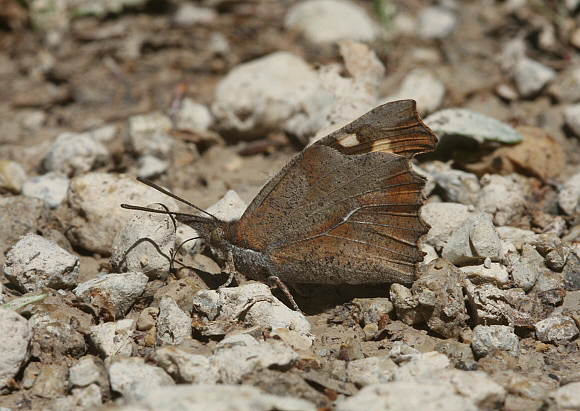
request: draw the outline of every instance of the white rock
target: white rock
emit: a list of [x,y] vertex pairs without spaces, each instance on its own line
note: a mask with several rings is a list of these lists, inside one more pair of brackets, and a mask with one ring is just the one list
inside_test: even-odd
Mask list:
[[232,221],[240,219],[247,207],[245,203],[234,190],[228,190],[224,196],[216,203],[205,210],[208,213],[223,221]]
[[[170,269],[170,256],[175,244],[175,223],[171,216],[164,214],[140,212],[134,214],[129,221],[117,234],[113,240],[111,252],[110,264],[117,271],[141,272],[151,279],[166,279]],[[148,208],[164,210],[166,209],[158,204],[149,204]]]
[[22,194],[26,196],[39,198],[43,200],[48,204],[50,208],[55,208],[63,202],[66,197],[70,181],[68,177],[63,172],[50,172],[43,175],[29,178],[23,183]]
[[580,101],[580,68],[575,65],[571,65],[559,73],[555,81],[550,85],[549,90],[550,94],[554,96],[560,103],[574,103]]
[[146,179],[151,179],[156,177],[166,172],[169,167],[169,163],[167,161],[161,160],[154,156],[150,155],[146,155],[139,158],[138,163],[139,168],[137,172],[138,177]]
[[497,263],[491,263],[490,267],[488,268],[483,265],[461,267],[461,271],[475,284],[490,283],[494,284],[499,287],[504,288],[510,284],[509,274],[506,267]]
[[563,386],[549,393],[546,402],[548,406],[547,411],[576,410],[580,409],[580,382],[575,382]]
[[73,287],[77,284],[79,272],[79,258],[65,251],[54,242],[35,234],[26,234],[9,250],[3,269],[6,278],[22,290],[26,292],[36,292],[47,286],[56,289]]
[[525,199],[530,196],[531,188],[528,181],[522,176],[515,174],[505,176],[485,174],[481,179],[480,183],[482,187],[478,194],[476,202],[476,208],[480,211],[490,213],[493,217],[493,221],[496,226],[501,226],[508,225],[513,218],[523,213],[529,202]]
[[211,110],[214,116],[218,130],[237,134],[260,135],[266,131],[279,127],[290,117],[301,110],[303,104],[316,94],[319,88],[319,81],[315,71],[301,58],[289,52],[277,52],[265,57],[239,65],[228,73],[217,86],[214,100]]
[[121,394],[126,401],[137,401],[147,396],[150,392],[159,387],[171,386],[175,384],[173,380],[162,368],[144,363],[144,359],[139,357],[134,357],[130,358],[115,358],[108,369],[109,373],[111,388],[112,390]]
[[32,333],[27,320],[15,311],[5,309],[0,307],[0,335],[2,335],[2,349],[0,349],[0,389],[3,389],[11,378],[15,377],[16,375],[28,360],[30,353],[30,345]]
[[86,353],[87,347],[84,336],[72,326],[70,322],[65,322],[54,318],[45,311],[39,311],[30,317],[29,324],[33,334],[32,341],[32,356],[39,358],[43,363],[52,362],[57,362],[65,357],[72,358],[77,358]]
[[71,390],[71,394],[65,397],[55,398],[51,405],[51,409],[62,410],[77,410],[94,409],[102,406],[103,400],[102,394],[99,386],[95,384],[92,384],[83,388],[74,388]]
[[93,139],[90,133],[74,133],[66,132],[60,134],[52,144],[42,160],[42,166],[47,171],[59,171],[71,176],[83,174],[93,169],[104,165],[111,161],[111,155],[105,146],[97,140]]
[[521,288],[526,292],[530,290],[535,284],[540,272],[538,268],[543,262],[543,257],[536,251],[534,247],[528,244],[524,244],[522,251],[522,256],[513,253],[507,254],[508,270],[511,274],[512,281],[514,286]]
[[121,208],[120,203],[126,203],[141,206],[145,206],[152,203],[163,203],[171,210],[178,211],[178,206],[174,200],[163,194],[144,185],[125,175],[116,175],[105,173],[91,173],[71,180],[67,197],[68,206],[78,214],[70,222],[71,229],[67,231],[67,235],[72,244],[78,245],[88,250],[105,254],[109,254],[111,245],[116,234],[129,220],[134,213]]
[[395,283],[391,285],[389,292],[391,300],[397,313],[397,317],[407,325],[411,325],[420,323],[424,321],[424,317],[418,309],[419,305],[419,302],[417,297],[413,295],[410,289],[400,284]]
[[374,356],[366,358],[350,361],[346,370],[348,381],[353,383],[359,387],[364,387],[371,384],[384,383],[391,381],[394,373],[398,368],[394,361],[388,357],[385,356],[381,357]]
[[442,7],[426,7],[418,14],[418,25],[417,23],[419,37],[423,39],[443,39],[449,37],[454,30],[457,24],[457,18],[454,13]]
[[303,399],[284,397],[268,394],[257,388],[250,386],[234,386],[201,384],[199,385],[183,385],[172,387],[159,388],[153,391],[138,404],[119,408],[119,411],[181,410],[242,411],[270,411],[274,410],[281,411],[317,411],[317,406]]
[[442,257],[457,265],[463,265],[481,262],[488,257],[493,261],[500,261],[503,257],[503,251],[501,242],[488,213],[478,213],[467,218],[453,233],[444,248],[442,253]]
[[175,345],[179,344],[189,337],[190,337],[192,332],[191,317],[179,308],[176,302],[170,297],[162,297],[159,306],[159,312],[156,324],[157,342],[161,345]]
[[532,231],[509,226],[498,226],[496,230],[503,244],[512,244],[520,248],[524,242],[528,241],[537,235]]
[[380,104],[403,99],[416,99],[418,112],[422,115],[430,113],[436,110],[441,106],[445,92],[445,86],[440,80],[436,78],[430,70],[419,68],[413,70],[405,76],[398,91],[394,94],[387,97],[381,100]]
[[564,107],[563,111],[564,119],[565,123],[576,136],[580,137],[580,104],[574,104],[576,105],[571,105]]
[[577,211],[580,200],[580,173],[577,173],[566,181],[559,191],[558,196],[558,203],[561,209],[568,215],[573,215]]
[[97,325],[90,327],[91,333],[89,337],[95,347],[104,358],[114,355],[125,356],[130,357],[133,352],[133,333],[135,329],[135,321],[131,319],[125,319],[115,322],[110,322]]
[[564,344],[568,342],[573,338],[579,334],[579,330],[572,318],[561,315],[554,315],[552,316],[540,321],[535,324],[536,335],[539,340],[543,342],[551,342],[557,344]]
[[336,0],[309,0],[298,3],[290,9],[286,15],[284,23],[285,27],[299,31],[311,42],[315,44],[326,44],[333,43],[343,40],[354,40],[366,42],[374,41],[378,34],[377,26],[367,14],[365,10],[348,1]]
[[194,133],[202,133],[207,131],[213,124],[213,118],[211,112],[205,105],[196,102],[189,98],[184,98],[179,108],[176,112],[174,118],[176,130],[182,130]]
[[173,18],[174,23],[179,26],[188,27],[197,24],[211,23],[216,20],[218,15],[215,9],[211,8],[198,7],[192,4],[187,3],[180,5]]
[[23,185],[27,178],[26,173],[22,166],[18,163],[13,161],[8,161],[2,160],[0,163],[0,188],[8,190],[17,194],[22,191]]
[[141,273],[129,272],[130,273],[109,274],[98,277],[81,284],[73,290],[74,294],[80,299],[89,304],[95,299],[99,301],[107,301],[115,310],[115,314],[116,318],[123,318],[129,311],[138,297],[142,294],[149,279],[147,276]]
[[514,67],[513,76],[516,87],[521,96],[527,98],[532,97],[538,93],[550,82],[556,77],[556,71],[553,69],[543,64],[525,57],[519,60]]
[[160,112],[153,112],[148,114],[131,116],[129,120],[127,139],[127,143],[134,152],[140,156],[147,155],[152,155],[161,159],[167,159],[170,153],[173,144],[173,140],[168,133],[173,129],[173,124],[170,118],[166,115]]
[[286,344],[280,341],[274,340],[268,340],[260,344],[250,335],[239,334],[231,337],[227,337],[218,344],[214,350],[214,354],[210,359],[210,363],[219,370],[220,378],[221,382],[225,384],[233,384],[241,382],[243,376],[260,369],[267,369],[272,367],[278,369],[288,369],[299,359],[299,355]]
[[78,363],[69,368],[69,381],[72,387],[87,387],[93,385],[99,386],[103,397],[107,398],[109,395],[108,391],[110,387],[108,375],[103,362],[100,358],[87,355],[87,356],[80,358]]
[[458,394],[453,387],[448,385],[441,381],[425,382],[408,380],[381,384],[376,384],[365,387],[356,394],[339,402],[336,407],[336,411],[412,411],[416,410],[429,411],[445,410],[450,411],[475,411],[479,409],[474,402]]
[[218,382],[220,377],[217,369],[211,365],[210,360],[205,356],[187,352],[175,346],[167,346],[159,348],[155,351],[155,360],[159,366],[163,368],[177,382],[190,384],[193,383],[198,384],[202,383],[214,384]]
[[466,205],[455,203],[427,203],[422,207],[420,212],[422,217],[431,227],[430,231],[424,236],[422,241],[427,244],[437,247],[445,245],[449,238],[472,213]]
[[179,224],[176,230],[175,249],[179,251],[182,255],[188,255],[192,256],[199,253],[202,244],[202,240],[198,238],[199,234],[196,230],[187,225]]
[[472,347],[475,353],[479,357],[483,357],[496,350],[505,351],[516,358],[519,354],[519,339],[514,332],[512,327],[500,325],[492,325],[488,326],[478,325],[473,329],[472,340]]
[[444,369],[448,367],[451,363],[447,356],[436,351],[432,351],[430,352],[422,353],[419,358],[402,364],[393,374],[393,381],[407,380],[422,374]]

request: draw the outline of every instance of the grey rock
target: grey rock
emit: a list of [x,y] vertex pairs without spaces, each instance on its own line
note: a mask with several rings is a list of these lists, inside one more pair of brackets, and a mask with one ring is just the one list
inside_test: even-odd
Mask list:
[[185,98],[181,101],[181,105],[174,115],[175,129],[194,133],[202,133],[207,131],[213,124],[213,118],[209,108],[202,104],[196,102],[189,98]]
[[508,270],[510,273],[513,285],[522,289],[526,292],[530,290],[535,284],[540,272],[537,266],[541,263],[542,259],[541,255],[537,252],[533,246],[526,244],[522,250],[522,257],[514,253],[507,254]]
[[111,397],[109,378],[103,361],[99,358],[91,355],[80,358],[78,363],[73,366],[69,369],[69,380],[71,387],[75,388],[98,387],[102,399],[107,400]]
[[431,227],[428,233],[424,236],[422,241],[427,244],[437,247],[441,247],[445,245],[451,236],[459,227],[472,213],[466,205],[454,203],[427,203],[421,209],[421,216]]
[[108,369],[111,387],[113,391],[121,394],[126,401],[137,401],[144,398],[155,389],[162,387],[171,386],[175,384],[173,380],[162,368],[147,364],[145,364],[143,358],[137,357],[133,357],[127,358],[119,357],[114,359]]
[[9,380],[15,376],[29,359],[30,353],[32,333],[27,320],[19,314],[14,311],[5,309],[0,307],[0,335],[2,335],[2,348],[0,351],[0,389],[4,388],[7,384]]
[[181,343],[187,338],[191,336],[192,330],[191,321],[191,317],[179,308],[176,302],[171,297],[163,297],[160,302],[159,307],[159,312],[156,323],[156,328],[157,344],[162,345],[176,345]]
[[563,273],[565,277],[565,283],[564,283],[566,291],[573,291],[580,290],[580,259],[576,253],[571,253],[568,258],[566,264],[563,269]]
[[73,291],[76,296],[83,301],[90,304],[96,299],[101,304],[104,300],[114,308],[115,318],[123,318],[129,311],[137,299],[143,292],[148,281],[148,277],[141,273],[129,272],[131,273],[113,274],[108,274],[93,279],[79,285]]
[[131,356],[133,352],[133,333],[135,329],[135,322],[131,319],[124,319],[119,321],[100,324],[90,327],[91,333],[88,338],[99,353],[101,357],[105,358],[114,355],[127,356]]
[[18,194],[22,191],[24,183],[27,179],[26,172],[20,164],[14,161],[10,161],[2,160],[0,163],[0,188],[11,191],[12,192]]
[[37,292],[46,287],[57,289],[74,287],[77,283],[79,272],[79,258],[65,251],[54,242],[35,234],[26,234],[9,250],[3,269],[6,278],[24,292]]
[[523,290],[515,289],[502,290],[491,284],[474,285],[468,279],[464,279],[465,285],[464,289],[471,309],[473,321],[477,324],[496,324],[531,327],[539,320],[545,317],[545,311],[543,306],[540,301],[529,298]]
[[480,189],[479,181],[476,175],[459,170],[450,170],[432,174],[438,186],[441,187],[445,194],[445,200],[452,202],[456,202],[467,205],[471,205],[475,204],[475,200]]
[[159,366],[163,368],[177,383],[214,384],[220,380],[218,369],[213,366],[208,358],[204,356],[187,352],[177,347],[171,346],[158,348],[155,352],[155,360]]
[[[168,277],[170,266],[170,256],[175,244],[175,228],[174,221],[170,215],[142,212],[137,212],[117,234],[113,240],[110,262],[111,266],[117,271],[141,272],[151,279],[164,279]],[[147,208],[166,210],[163,206],[156,204],[150,204]]]
[[306,0],[298,3],[287,12],[284,22],[285,27],[296,30],[302,33],[306,39],[315,44],[328,44],[335,43],[341,40],[353,40],[367,42],[373,41],[378,36],[378,28],[364,9],[348,1],[334,0]]
[[387,298],[382,298],[379,297],[375,298],[354,298],[351,303],[357,305],[360,311],[360,319],[363,326],[374,323],[377,323],[388,314],[393,311],[394,307],[391,301]]
[[128,130],[126,143],[133,152],[140,156],[151,155],[163,160],[168,158],[174,143],[172,138],[167,134],[173,129],[173,124],[170,118],[166,115],[160,112],[152,112],[147,114],[131,116],[129,119]]
[[502,143],[511,144],[521,142],[523,137],[510,126],[494,118],[467,109],[451,108],[438,111],[424,119],[425,124],[431,128],[433,132],[439,136],[449,135],[464,136],[474,139],[480,143],[487,141],[497,141]]
[[46,365],[45,363],[42,367],[37,377],[31,390],[31,394],[44,398],[48,398],[50,399],[63,396],[67,389],[67,380],[68,368],[64,365]]
[[430,70],[419,68],[413,70],[404,77],[398,90],[395,94],[389,96],[384,99],[380,100],[379,104],[383,104],[392,101],[404,99],[414,99],[417,103],[417,109],[422,116],[433,112],[441,106],[446,91],[445,86]]
[[411,325],[423,322],[425,320],[422,314],[418,309],[419,305],[418,297],[413,294],[410,289],[400,284],[395,283],[391,285],[389,292],[391,300],[394,306],[398,318],[406,324]]
[[435,346],[435,350],[447,356],[456,368],[464,369],[473,365],[478,365],[474,360],[473,352],[470,345],[452,339],[438,340]]
[[510,283],[509,273],[507,267],[497,263],[490,263],[490,267],[485,267],[485,265],[471,266],[462,267],[461,270],[467,279],[468,278],[474,284],[492,283],[501,288],[506,288]]
[[163,203],[171,210],[178,210],[178,206],[173,199],[146,186],[125,175],[116,175],[105,173],[91,173],[71,180],[67,200],[69,207],[76,215],[71,219],[70,224],[71,229],[67,231],[67,236],[72,244],[80,246],[88,250],[108,255],[115,236],[120,229],[125,226],[134,213],[120,208],[119,204],[124,203],[143,206],[153,203]]
[[304,60],[293,54],[286,52],[277,52],[265,57],[239,65],[228,73],[217,86],[214,100],[211,110],[216,122],[216,127],[218,131],[242,135],[260,135],[279,126],[293,115],[301,110],[302,105],[316,93],[319,88],[319,81],[315,72]]
[[220,380],[225,384],[233,384],[241,382],[243,376],[255,371],[262,369],[272,368],[281,369],[289,369],[299,358],[298,354],[289,346],[283,342],[274,340],[268,340],[260,344],[252,337],[246,334],[238,334],[238,335],[227,337],[218,344],[214,350],[214,354],[210,359],[211,365],[219,370]]
[[484,175],[480,180],[482,187],[478,194],[476,202],[476,208],[480,211],[490,213],[493,217],[493,221],[496,226],[501,226],[506,225],[524,212],[525,208],[528,203],[527,198],[531,197],[531,187],[528,180],[524,177],[516,174],[506,176],[494,175]]
[[137,173],[138,177],[146,179],[152,179],[161,175],[167,171],[169,167],[169,163],[167,161],[159,159],[152,155],[145,155],[140,157],[138,161],[138,169]]
[[573,65],[568,68],[561,71],[558,76],[550,86],[548,90],[552,96],[553,96],[561,103],[567,104],[574,103],[580,100],[580,68]]
[[545,401],[545,409],[548,411],[554,411],[575,410],[580,409],[580,382],[574,382],[561,387],[549,393]]
[[507,226],[498,226],[496,230],[504,246],[504,250],[509,250],[514,251],[521,248],[528,241],[537,235],[533,231]]
[[91,133],[74,133],[66,132],[60,134],[52,144],[42,160],[42,166],[47,171],[58,171],[70,176],[80,175],[94,169],[108,164],[111,160],[111,155],[105,146],[100,142],[92,138]]
[[50,208],[55,208],[65,200],[70,181],[66,174],[59,172],[50,172],[40,176],[32,177],[24,181],[22,189],[22,194],[26,196],[38,198],[44,200]]
[[241,411],[316,411],[316,405],[302,399],[278,396],[265,393],[257,388],[249,386],[233,386],[200,384],[198,385],[182,385],[174,387],[157,388],[137,404],[120,408],[119,411],[141,411],[185,409],[195,411],[211,410],[216,411],[228,411],[232,410]]
[[426,7],[418,14],[418,25],[417,23],[419,37],[423,39],[443,39],[449,37],[453,32],[457,24],[457,17],[453,12],[443,7],[434,6],[436,7]]
[[578,205],[580,201],[580,173],[577,173],[566,181],[559,189],[558,198],[558,204],[563,211],[568,215],[573,215],[578,209]]
[[0,261],[4,261],[5,251],[14,245],[18,241],[20,236],[30,232],[34,232],[41,221],[47,216],[48,208],[46,204],[40,199],[22,196],[12,196],[14,197],[0,198]]
[[31,327],[33,335],[32,342],[32,355],[46,363],[62,361],[66,358],[77,358],[86,353],[87,347],[84,337],[81,333],[74,329],[72,325],[51,317],[47,312],[39,311],[29,319],[29,326]]
[[493,261],[500,261],[503,257],[502,245],[496,230],[490,217],[487,213],[480,213],[468,217],[453,233],[444,248],[442,253],[442,257],[457,265],[463,265],[481,262],[488,257]]
[[564,344],[568,342],[573,338],[579,334],[579,330],[572,318],[561,315],[554,315],[552,316],[540,321],[535,324],[536,335],[539,340],[543,342],[549,342],[557,344]]
[[556,71],[553,69],[543,64],[523,56],[516,64],[513,70],[513,78],[517,89],[522,97],[527,98],[535,96],[550,82],[556,78]]
[[347,376],[347,381],[353,383],[358,387],[364,387],[371,384],[384,383],[391,381],[394,373],[398,368],[394,361],[388,357],[380,357],[375,356],[366,358],[350,361],[346,370]]
[[457,337],[462,329],[466,328],[466,322],[469,318],[465,305],[462,288],[463,276],[459,270],[447,261],[443,259],[438,259],[425,266],[422,276],[413,283],[411,290],[418,302],[418,310],[422,315],[430,329],[446,337]]
[[472,340],[472,346],[475,353],[478,357],[483,357],[496,350],[505,351],[516,358],[519,354],[519,338],[516,336],[512,327],[500,325],[492,325],[488,326],[478,325],[473,329]]
[[571,252],[571,248],[565,243],[554,233],[536,235],[530,242],[530,244],[534,245],[539,253],[544,257],[546,266],[554,271],[561,272]]

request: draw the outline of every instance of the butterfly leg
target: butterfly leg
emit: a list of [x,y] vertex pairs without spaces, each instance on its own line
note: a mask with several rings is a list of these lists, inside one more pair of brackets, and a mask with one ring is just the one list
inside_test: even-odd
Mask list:
[[226,264],[225,272],[228,273],[228,278],[225,283],[220,286],[219,288],[224,288],[229,286],[232,282],[234,278],[237,273],[235,266],[233,256],[233,254],[230,250],[228,253]]
[[295,311],[301,312],[292,295],[286,285],[281,281],[279,277],[275,276],[272,276],[268,277],[268,282],[277,286],[283,292],[290,302],[293,307]]

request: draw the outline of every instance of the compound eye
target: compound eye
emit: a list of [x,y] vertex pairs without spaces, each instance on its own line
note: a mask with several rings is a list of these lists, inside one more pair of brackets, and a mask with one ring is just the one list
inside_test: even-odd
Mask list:
[[215,228],[212,232],[211,238],[211,242],[214,244],[219,244],[222,242],[224,235],[224,233],[222,228]]

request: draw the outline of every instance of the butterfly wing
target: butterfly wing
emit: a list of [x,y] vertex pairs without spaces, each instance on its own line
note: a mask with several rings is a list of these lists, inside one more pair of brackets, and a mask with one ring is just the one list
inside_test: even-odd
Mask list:
[[348,155],[356,155],[376,151],[404,156],[410,158],[419,153],[432,151],[436,148],[437,138],[421,120],[416,109],[416,104],[414,100],[401,100],[384,104],[370,111],[351,123],[316,142],[314,145],[326,145]]
[[269,182],[251,204],[238,223],[236,243],[243,247],[266,252],[270,259],[269,273],[277,276],[283,281],[333,284],[344,283],[412,282],[416,275],[416,265],[423,258],[417,244],[420,236],[428,232],[428,227],[419,216],[419,209],[423,202],[422,190],[425,179],[412,171],[407,158],[389,153],[370,153],[354,156],[347,156],[325,145],[312,145],[296,157]]

